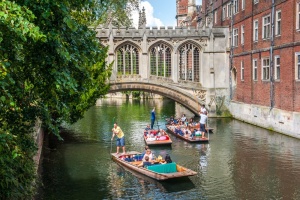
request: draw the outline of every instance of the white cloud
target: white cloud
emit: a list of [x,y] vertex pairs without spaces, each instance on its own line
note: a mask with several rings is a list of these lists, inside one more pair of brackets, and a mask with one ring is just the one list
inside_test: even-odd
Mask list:
[[[140,7],[141,11],[143,7],[145,8],[146,18],[146,26],[163,26],[163,24],[161,20],[153,16],[153,6],[147,1],[142,1],[140,5]],[[139,11],[133,11],[132,14],[133,26],[137,28],[138,27]]]

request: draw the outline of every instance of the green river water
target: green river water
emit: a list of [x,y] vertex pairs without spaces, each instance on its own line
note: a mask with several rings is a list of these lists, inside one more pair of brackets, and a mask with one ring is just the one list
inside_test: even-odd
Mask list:
[[[136,173],[131,172],[112,161],[110,157],[111,145],[111,130],[115,119],[125,134],[127,150],[143,151],[145,145],[142,135],[144,128],[150,121],[150,111],[155,105],[158,121],[159,128],[165,128],[165,118],[176,114],[175,102],[169,99],[159,100],[136,100],[106,99],[98,101],[97,105],[88,110],[84,118],[74,124],[62,129],[63,142],[49,140],[49,147],[45,148],[43,162],[41,168],[41,187],[37,199],[87,200],[92,199],[259,199],[300,199],[300,140],[295,139],[232,119],[209,119],[209,126],[214,128],[214,133],[210,134],[210,142],[203,144],[191,144],[171,136],[173,141],[172,146],[166,147],[161,146],[152,148],[156,156],[170,154],[173,161],[197,172],[196,176],[182,179],[160,182]],[[115,140],[112,144],[112,152],[116,151]]]

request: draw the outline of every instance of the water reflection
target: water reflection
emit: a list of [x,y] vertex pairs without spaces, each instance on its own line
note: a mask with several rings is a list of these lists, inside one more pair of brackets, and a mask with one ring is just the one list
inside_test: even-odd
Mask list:
[[[108,100],[103,100],[88,111],[83,119],[73,125],[67,127],[66,133],[62,133],[66,141],[56,144],[45,156],[42,177],[43,185],[41,199],[187,199],[300,199],[300,144],[299,140],[275,133],[231,119],[208,119],[209,126],[215,129],[213,134],[210,134],[210,142],[203,144],[190,144],[170,135],[173,142],[172,146],[153,147],[156,156],[170,154],[173,161],[198,172],[199,175],[184,179],[160,182],[123,168],[111,160],[109,154],[111,146],[111,131],[113,119],[115,118],[125,133],[127,150],[143,151],[145,144],[143,140],[142,132],[145,126],[150,120],[150,111],[154,105],[158,107],[157,112],[159,123],[164,129],[164,118],[175,114],[175,103],[170,100],[131,101],[121,100],[112,101]],[[111,147],[115,152],[115,141]]]

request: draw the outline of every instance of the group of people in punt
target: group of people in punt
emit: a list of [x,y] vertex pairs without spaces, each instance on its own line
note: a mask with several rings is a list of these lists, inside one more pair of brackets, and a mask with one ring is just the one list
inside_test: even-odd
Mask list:
[[[199,123],[195,122],[193,118],[187,119],[185,114],[184,114],[179,118],[175,119],[172,115],[169,120],[169,124],[173,126],[173,131],[177,134],[183,137],[192,139],[196,136],[200,136],[204,139],[207,127],[207,119],[208,119],[207,115],[208,113],[204,105],[202,105],[200,110],[199,113],[200,119]],[[198,124],[199,128],[195,128]]]

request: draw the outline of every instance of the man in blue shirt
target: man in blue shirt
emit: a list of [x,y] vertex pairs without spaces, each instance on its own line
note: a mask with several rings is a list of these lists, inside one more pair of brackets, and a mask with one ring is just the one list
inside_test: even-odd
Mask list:
[[155,119],[155,107],[154,107],[151,113],[151,128],[152,130],[154,125]]

